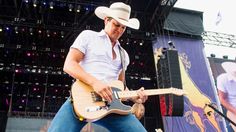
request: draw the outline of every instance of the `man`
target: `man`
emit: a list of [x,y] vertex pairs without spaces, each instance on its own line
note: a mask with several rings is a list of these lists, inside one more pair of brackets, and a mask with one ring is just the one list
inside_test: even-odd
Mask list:
[[[131,10],[130,6],[125,4],[121,2],[117,2],[112,4],[109,8],[102,6],[96,8],[95,13],[97,17],[104,20],[105,29],[100,32],[97,32],[89,30],[84,31],[77,37],[75,41],[72,45],[69,51],[64,64],[64,71],[74,78],[83,82],[92,87],[94,91],[98,94],[104,99],[110,102],[113,100],[111,87],[106,84],[113,80],[118,80],[125,81],[125,71],[129,62],[129,57],[126,51],[123,50],[124,55],[123,60],[120,54],[121,52],[119,48],[120,44],[118,40],[122,35],[127,27],[125,26],[135,29],[139,29],[139,21],[135,18],[130,18],[130,14]],[[141,132],[146,131],[145,129],[136,117],[132,114],[125,115],[113,114],[109,114],[103,118],[92,123],[100,125],[106,128],[110,131]],[[73,107],[69,100],[67,100],[60,109],[54,118],[48,131],[50,132],[80,131],[86,123],[77,119],[73,110]],[[138,97],[129,99],[136,103],[143,103],[147,100],[147,96],[144,92],[142,87],[137,91]],[[121,68],[123,63],[125,68]]]
[[[226,108],[227,112],[227,117],[229,117],[232,121],[236,123],[236,63],[232,62],[223,62],[222,65],[223,69],[227,72],[222,74],[217,77],[217,85],[219,98],[222,105]],[[235,132],[236,130],[236,126],[235,126],[231,124],[232,127]]]

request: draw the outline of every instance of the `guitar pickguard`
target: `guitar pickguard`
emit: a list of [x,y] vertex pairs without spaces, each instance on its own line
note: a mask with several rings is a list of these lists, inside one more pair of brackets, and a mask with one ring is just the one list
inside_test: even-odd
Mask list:
[[112,102],[107,104],[109,110],[113,109],[117,109],[127,111],[131,110],[131,107],[123,104],[121,103],[120,99],[118,99],[116,92],[118,91],[122,91],[120,89],[113,87],[112,86],[113,95],[112,93],[113,99],[113,101]]

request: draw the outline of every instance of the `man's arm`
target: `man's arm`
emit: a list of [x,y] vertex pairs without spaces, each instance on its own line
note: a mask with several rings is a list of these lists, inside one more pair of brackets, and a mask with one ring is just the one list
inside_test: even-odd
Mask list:
[[91,86],[92,86],[96,93],[97,93],[103,98],[109,101],[113,100],[112,99],[112,92],[110,86],[109,86],[98,80],[94,77],[86,72],[80,65],[79,62],[84,58],[84,54],[79,50],[74,48],[70,48],[69,52],[68,53],[65,61],[64,64],[63,70],[71,76],[76,79],[78,79],[83,82]]
[[219,99],[222,105],[228,110],[234,113],[235,115],[236,113],[236,108],[229,103],[227,98],[228,94],[220,90],[218,90],[218,93]]
[[84,58],[84,54],[80,51],[79,50],[74,48],[70,48],[69,52],[68,53],[65,61],[64,64],[63,70],[71,76],[76,79],[78,79],[82,81],[91,86],[97,81],[97,79],[89,74],[83,70],[84,69],[80,66],[79,62]]

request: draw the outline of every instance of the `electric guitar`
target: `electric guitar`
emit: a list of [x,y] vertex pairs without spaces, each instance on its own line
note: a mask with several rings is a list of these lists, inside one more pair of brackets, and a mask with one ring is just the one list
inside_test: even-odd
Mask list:
[[[98,120],[111,113],[121,114],[122,115],[126,115],[130,113],[131,111],[131,106],[126,105],[122,104],[121,99],[126,98],[136,97],[138,96],[136,91],[122,91],[124,90],[124,86],[122,82],[117,80],[110,83],[109,86],[111,86],[113,93],[113,101],[110,103],[101,98],[98,94],[96,94],[92,87],[82,82],[77,80],[77,81],[73,83],[71,90],[72,94],[73,106],[75,113],[79,118],[81,120],[87,121],[88,122],[92,122]],[[178,89],[174,88],[170,87],[172,88],[160,89],[154,89],[144,90],[144,91],[148,96],[153,95],[170,94],[174,94],[180,96],[186,94],[182,89]]]

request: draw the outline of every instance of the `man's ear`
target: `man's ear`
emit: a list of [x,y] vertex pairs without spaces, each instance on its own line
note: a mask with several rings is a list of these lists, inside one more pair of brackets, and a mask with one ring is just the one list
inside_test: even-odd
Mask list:
[[104,20],[104,24],[107,24],[108,20],[108,17],[105,17]]

